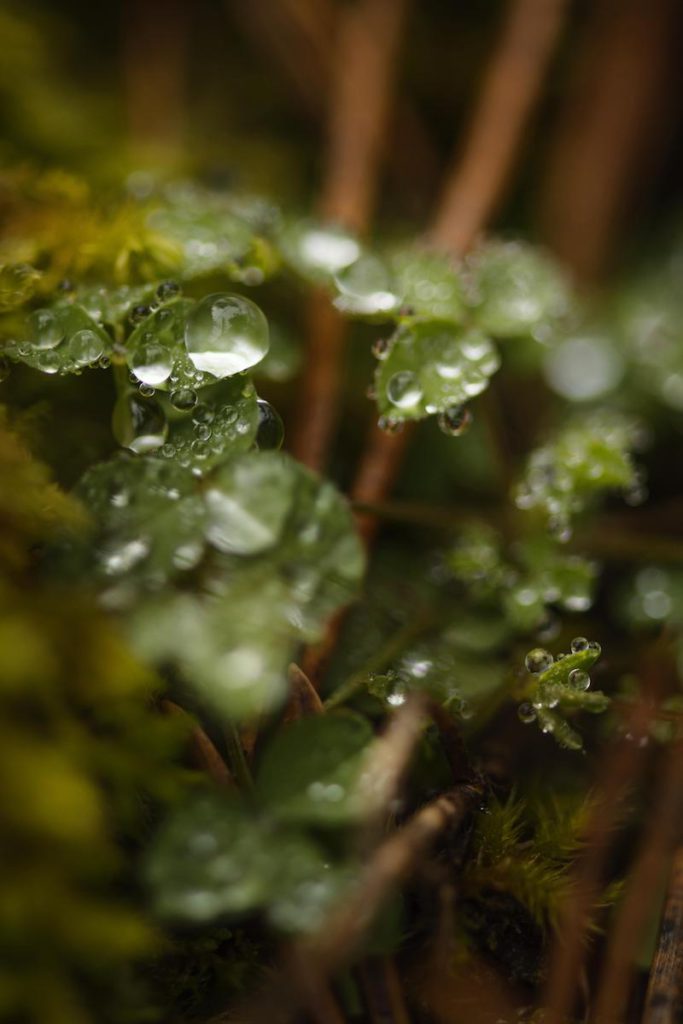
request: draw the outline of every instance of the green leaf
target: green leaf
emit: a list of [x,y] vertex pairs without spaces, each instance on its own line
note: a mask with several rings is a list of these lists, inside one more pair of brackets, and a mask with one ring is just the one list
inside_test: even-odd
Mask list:
[[438,413],[446,413],[484,391],[500,364],[499,356],[490,340],[477,330],[464,330],[447,321],[417,321],[402,324],[392,337],[377,366],[375,380],[378,407],[381,414],[393,420],[412,420]]
[[181,466],[190,466],[203,475],[229,457],[248,451],[256,440],[259,422],[259,407],[254,387],[245,375],[241,374],[201,389],[178,388],[160,399],[169,424],[168,436],[161,453],[164,458],[178,461]]
[[325,825],[338,825],[356,818],[362,811],[357,787],[364,761],[365,752],[373,734],[368,722],[362,717],[347,712],[341,712],[300,720],[276,736],[264,754],[257,781],[257,793],[276,815],[287,821]]
[[408,308],[415,314],[431,319],[459,324],[463,322],[466,312],[464,284],[459,269],[452,261],[440,254],[414,248],[394,253],[391,263],[394,278],[393,289],[399,297],[401,306]]
[[469,278],[469,301],[474,306],[473,315],[478,327],[496,337],[512,337],[530,333],[539,341],[550,341],[554,330],[570,309],[570,293],[563,275],[549,257],[531,246],[516,242],[494,242],[481,246],[469,255],[466,262],[466,272]]
[[47,374],[79,372],[86,367],[96,365],[101,357],[110,353],[112,348],[112,339],[102,327],[91,318],[82,306],[61,300],[51,306],[36,310],[27,316],[17,339],[12,340],[6,344],[6,351],[9,356]]

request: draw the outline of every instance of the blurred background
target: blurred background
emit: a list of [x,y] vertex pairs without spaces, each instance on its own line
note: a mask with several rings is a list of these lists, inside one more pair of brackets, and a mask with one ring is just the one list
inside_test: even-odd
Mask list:
[[[296,210],[308,211],[320,204],[326,172],[327,142],[341,83],[345,77],[360,117],[373,85],[347,56],[355,0],[101,0],[97,5],[81,0],[6,0],[0,6],[0,114],[2,162],[55,163],[87,173],[104,183],[134,174],[136,187],[144,188],[144,170],[165,176],[199,175],[210,182],[268,195]],[[547,243],[582,282],[594,283],[640,255],[669,231],[680,198],[683,146],[681,50],[683,5],[676,0],[576,0],[561,6],[562,25],[518,157],[492,219],[493,228]],[[508,8],[502,0],[421,0],[412,4],[391,0],[353,49],[381,48],[388,7],[401,7],[387,132],[375,188],[373,226],[378,231],[420,233],[428,224],[448,170],[461,147]]]

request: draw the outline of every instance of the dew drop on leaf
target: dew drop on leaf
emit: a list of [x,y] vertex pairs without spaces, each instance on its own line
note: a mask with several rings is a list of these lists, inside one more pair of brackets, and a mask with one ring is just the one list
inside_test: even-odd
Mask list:
[[281,417],[271,404],[259,398],[257,402],[258,412],[258,424],[256,436],[257,447],[262,450],[275,450],[281,447],[284,437],[284,427]]
[[459,436],[465,433],[471,424],[472,418],[470,410],[464,405],[450,407],[438,416],[438,424],[441,431],[448,435],[455,436]]
[[583,637],[577,637],[572,640],[570,645],[572,653],[577,653],[583,651],[587,649],[589,645],[587,639]]
[[55,312],[49,309],[38,309],[27,318],[32,346],[39,349],[51,349],[60,344],[64,337],[65,331],[60,319]]
[[553,657],[548,651],[543,648],[534,648],[526,654],[525,663],[528,672],[532,674],[539,674],[547,670],[553,663]]
[[260,362],[268,352],[269,344],[268,323],[263,313],[257,305],[243,296],[231,294],[213,294],[198,302],[188,315],[185,327],[185,342],[189,358],[197,370],[208,373],[218,378],[224,378],[240,372]]
[[78,366],[82,367],[96,362],[104,353],[104,339],[94,331],[87,329],[82,329],[73,334],[67,345],[67,352],[70,359]]
[[422,389],[415,374],[410,371],[400,371],[391,376],[387,383],[387,397],[394,405],[401,409],[407,409],[416,405],[422,397]]
[[181,388],[172,392],[170,396],[170,401],[174,408],[180,411],[186,411],[195,407],[197,403],[198,399],[196,392],[190,388]]
[[128,361],[135,378],[143,384],[154,387],[163,383],[170,377],[173,366],[173,357],[171,351],[164,345],[154,340],[154,336],[150,334],[148,340],[144,340],[129,353]]
[[577,668],[571,671],[568,676],[568,682],[571,687],[579,691],[585,691],[589,689],[591,680],[589,674],[581,669]]
[[531,703],[527,702],[524,702],[518,706],[518,716],[521,722],[528,724],[532,723],[537,718],[537,711]]
[[156,400],[143,399],[134,393],[130,392],[120,396],[115,405],[112,420],[112,427],[114,435],[119,444],[138,454],[142,454],[153,451],[163,445],[168,431],[168,424],[161,407]]

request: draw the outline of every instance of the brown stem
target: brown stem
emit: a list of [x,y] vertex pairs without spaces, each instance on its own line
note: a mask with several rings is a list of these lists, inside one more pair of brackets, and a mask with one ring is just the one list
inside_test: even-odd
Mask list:
[[180,152],[186,121],[186,75],[188,24],[190,7],[180,0],[127,0],[123,8],[123,81],[129,138],[135,148],[149,151]]
[[410,1019],[406,1005],[399,976],[394,961],[389,957],[374,956],[366,959],[357,969],[368,1015],[369,1024],[410,1024]]
[[592,1018],[598,1024],[617,1024],[622,1020],[631,989],[634,954],[651,915],[653,899],[677,841],[681,839],[681,823],[683,812],[683,744],[678,742],[669,750],[665,766],[656,785],[656,800],[636,860],[629,874],[624,895],[610,933],[601,981]]
[[650,973],[642,1024],[678,1024],[683,1014],[683,846],[679,846],[674,855],[664,911],[660,927],[659,941]]
[[[334,909],[315,934],[295,943],[294,955],[300,958],[321,985],[335,970],[349,959],[360,943],[387,897],[412,871],[443,832],[460,827],[482,796],[480,789],[470,785],[463,785],[425,805],[400,829],[388,837],[376,850],[361,873],[357,883],[342,904]],[[302,993],[285,969],[270,980],[267,990],[259,1001],[246,1009],[239,1019],[255,1024],[269,1024],[290,1019],[302,1002]]]
[[[488,221],[511,173],[529,118],[539,94],[544,74],[561,27],[567,0],[512,0],[506,24],[486,76],[480,100],[475,110],[463,157],[457,161],[445,187],[429,236],[431,245],[457,255],[466,250]],[[382,502],[391,491],[400,469],[409,434],[385,435],[372,427],[351,493],[355,501],[371,504]],[[360,524],[367,543],[371,542],[376,530],[376,522],[362,519]]]
[[589,282],[599,276],[613,251],[626,210],[652,173],[663,152],[670,123],[677,112],[675,89],[671,89],[671,64],[677,57],[674,20],[680,13],[679,0],[598,0],[589,7],[590,16],[578,54],[550,147],[545,187],[541,196],[541,225],[546,241],[581,280]]
[[161,707],[167,713],[182,717],[191,723],[190,733],[192,758],[196,766],[207,774],[217,785],[227,787],[235,787],[235,781],[227,765],[210,738],[197,722],[182,708],[170,700],[162,700]]
[[551,956],[544,1002],[546,1024],[563,1024],[571,1014],[577,994],[577,982],[585,956],[585,939],[594,913],[602,876],[615,831],[623,814],[625,797],[642,772],[646,747],[640,742],[648,737],[651,714],[650,702],[658,696],[662,687],[659,662],[653,660],[644,673],[645,697],[634,704],[623,740],[607,751],[598,776],[597,794],[586,830],[583,854],[579,858],[575,872],[575,883],[562,911],[560,923]]
[[[334,63],[329,112],[328,141],[319,208],[321,218],[362,233],[368,226],[375,201],[380,161],[390,110],[393,75],[408,0],[360,0],[345,7],[341,15]],[[328,295],[321,288],[312,295],[308,311],[306,364],[297,407],[300,413],[292,432],[291,449],[296,458],[317,471],[323,469],[337,422],[343,353],[346,330],[344,322],[331,306]]]
[[525,131],[539,95],[544,76],[562,27],[568,0],[517,0],[510,5],[506,22],[485,78],[463,149],[446,184],[430,235],[433,246],[459,255],[467,250],[495,211],[510,177]]

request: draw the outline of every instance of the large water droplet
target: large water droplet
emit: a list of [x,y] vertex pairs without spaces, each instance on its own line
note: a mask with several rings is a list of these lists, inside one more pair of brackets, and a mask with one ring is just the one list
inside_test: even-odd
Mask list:
[[173,366],[173,359],[172,354],[168,348],[156,341],[150,336],[151,340],[144,340],[129,353],[129,364],[134,375],[143,384],[155,387],[165,382],[170,376]]
[[120,396],[115,405],[112,420],[112,427],[115,438],[123,446],[128,448],[137,454],[143,454],[155,450],[163,445],[168,431],[168,425],[162,409],[156,400],[143,399],[131,392]]
[[390,401],[399,408],[406,409],[413,407],[419,402],[423,394],[422,389],[416,376],[410,371],[401,371],[392,375],[387,382],[387,395]]
[[242,296],[229,294],[215,294],[206,297],[196,305],[187,318],[185,329],[185,341],[190,360],[197,369],[219,378],[224,378],[243,371],[261,361],[268,351],[269,341],[267,320],[258,306]]
[[546,650],[542,648],[534,648],[526,654],[525,663],[528,672],[532,674],[539,674],[547,670],[553,663],[553,656]]
[[97,361],[104,354],[104,342],[101,336],[94,331],[87,329],[83,329],[74,333],[68,342],[67,351],[69,356],[77,366],[86,366]]
[[38,309],[29,316],[28,320],[31,344],[35,347],[41,349],[51,349],[60,344],[64,337],[65,331],[60,319],[54,311],[47,309]]
[[257,447],[262,450],[280,449],[284,438],[284,427],[281,417],[271,404],[266,401],[259,399],[257,403],[259,417],[256,438]]

